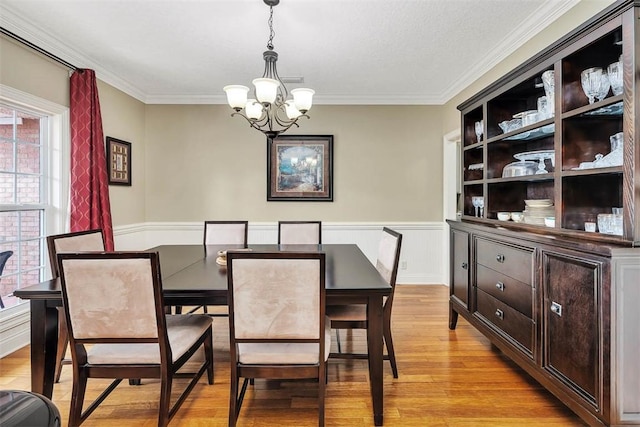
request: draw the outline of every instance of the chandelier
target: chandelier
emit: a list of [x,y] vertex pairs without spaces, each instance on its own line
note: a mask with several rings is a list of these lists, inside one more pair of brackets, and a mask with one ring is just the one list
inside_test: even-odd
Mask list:
[[306,114],[312,105],[312,98],[315,92],[311,89],[305,88],[298,88],[291,90],[292,99],[287,99],[288,92],[284,84],[278,75],[276,65],[278,54],[274,51],[273,40],[275,34],[273,28],[273,7],[279,4],[279,0],[263,0],[270,8],[270,14],[268,22],[270,33],[267,45],[268,50],[263,53],[265,64],[264,72],[261,78],[256,78],[252,82],[255,87],[254,92],[254,98],[248,99],[249,88],[241,85],[228,85],[223,88],[227,95],[228,104],[236,111],[230,116],[240,116],[247,120],[251,127],[264,133],[270,138],[274,138],[294,126],[298,127],[297,119],[310,117]]

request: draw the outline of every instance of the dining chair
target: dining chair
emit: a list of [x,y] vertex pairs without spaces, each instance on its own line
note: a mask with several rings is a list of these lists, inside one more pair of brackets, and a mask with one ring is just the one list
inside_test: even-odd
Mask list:
[[[4,251],[0,253],[0,277],[1,277],[8,259],[13,255],[13,251],[7,250],[9,251]],[[2,299],[2,295],[0,293],[0,308],[5,308],[4,303]]]
[[[246,249],[248,238],[248,221],[216,221],[210,220],[204,222],[203,243],[206,251],[208,245],[213,245],[220,246],[229,245],[236,248],[240,246]],[[229,314],[224,312],[221,313],[217,312],[209,313],[209,308],[205,305],[192,308],[188,313],[192,313],[202,308],[204,312],[214,317],[225,317]],[[176,309],[176,313],[181,313],[183,307],[179,306]]]
[[321,244],[321,221],[278,221],[278,244],[309,244],[316,245]]
[[[59,253],[58,258],[63,298],[72,354],[73,380],[69,420],[69,426],[77,426],[84,422],[124,378],[160,378],[160,392],[158,426],[167,426],[206,370],[209,384],[213,384],[212,318],[203,314],[166,315],[164,305],[158,252],[122,252],[94,253]],[[114,379],[110,385],[83,411],[88,378]],[[205,356],[198,368],[187,373],[177,371],[203,346]],[[174,377],[190,377],[189,383],[172,404],[171,397]]]
[[[381,275],[391,286],[391,292],[384,302],[383,315],[383,332],[387,353],[383,358],[390,361],[394,379],[398,377],[398,373],[391,331],[391,314],[402,241],[402,234],[384,226],[379,244],[376,268]],[[339,329],[367,329],[367,310],[364,304],[327,306],[326,311],[327,316],[330,320],[331,328],[336,330],[338,352],[330,354],[331,358],[361,359],[368,358],[368,354],[342,353],[339,333]]]
[[[319,425],[324,426],[324,405],[326,381],[326,361],[329,355],[331,335],[329,325],[325,318],[325,254],[320,252],[237,252],[229,251],[227,258],[231,375],[229,415],[229,426],[235,426],[249,382],[256,378],[281,379],[316,379],[318,386],[318,403]],[[244,379],[241,389],[239,385],[240,377]]]
[[[92,229],[90,230],[60,234],[47,236],[47,244],[52,277],[59,277],[59,267],[57,261],[57,253],[70,252],[105,251],[102,229]],[[69,342],[68,334],[64,312],[64,307],[59,307],[58,320],[58,344],[56,356],[55,379],[55,383],[59,382],[62,366],[71,363],[70,359],[66,359],[66,353]]]

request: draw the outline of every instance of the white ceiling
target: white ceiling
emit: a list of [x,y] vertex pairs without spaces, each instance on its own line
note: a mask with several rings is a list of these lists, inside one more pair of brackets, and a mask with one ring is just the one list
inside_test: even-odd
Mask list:
[[[300,86],[316,89],[315,104],[443,104],[581,0],[282,0],[274,9],[275,51],[279,53],[278,70],[281,77],[304,77],[304,84],[287,84],[288,89]],[[268,37],[269,8],[260,0],[0,0],[0,25],[78,67],[94,69],[100,79],[146,103],[226,103],[222,87],[227,84],[250,84],[251,80],[262,75],[264,65],[262,57]]]

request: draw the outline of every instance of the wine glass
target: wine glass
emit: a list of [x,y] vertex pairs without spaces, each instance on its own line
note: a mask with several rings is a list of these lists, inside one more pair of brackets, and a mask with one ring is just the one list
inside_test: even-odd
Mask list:
[[478,217],[479,210],[479,206],[480,200],[482,197],[478,196],[473,196],[472,199],[472,204],[475,209],[475,216]]
[[480,217],[484,217],[484,197],[479,197],[478,205],[480,209]]
[[483,134],[483,121],[481,120],[477,122],[475,122],[474,128],[475,126],[475,131],[477,138],[477,142],[480,142]]
[[608,66],[608,75],[612,91],[614,95],[621,95],[623,92],[623,72],[622,63],[619,61],[613,63]]
[[590,104],[594,103],[596,95],[599,93],[602,85],[602,69],[598,67],[595,67],[584,70],[581,74],[581,83],[584,91],[588,98]]
[[600,89],[596,95],[596,97],[598,101],[602,101],[608,94],[611,86],[609,77],[607,72],[603,70],[601,78],[601,85]]

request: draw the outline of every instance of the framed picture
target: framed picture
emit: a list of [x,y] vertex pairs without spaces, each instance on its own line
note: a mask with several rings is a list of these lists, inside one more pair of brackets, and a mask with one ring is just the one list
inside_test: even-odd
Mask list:
[[130,186],[132,185],[131,176],[131,143],[120,140],[110,137],[106,137],[106,152],[107,168],[109,179],[108,181],[110,185],[119,185]]
[[268,138],[267,159],[267,201],[333,201],[333,135],[284,135],[273,138]]

